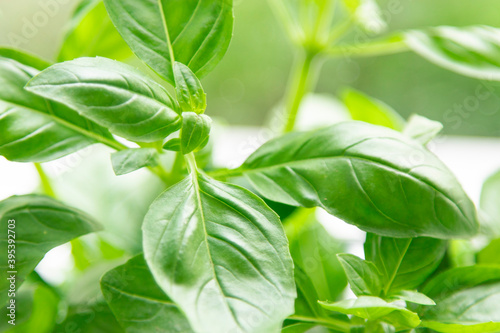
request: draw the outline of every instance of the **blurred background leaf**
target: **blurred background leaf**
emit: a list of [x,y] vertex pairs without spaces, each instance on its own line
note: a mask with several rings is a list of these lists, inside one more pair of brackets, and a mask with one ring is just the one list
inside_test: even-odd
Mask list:
[[[442,122],[444,126],[444,134],[491,136],[500,136],[500,84],[495,83],[485,86],[478,80],[461,76],[438,67],[412,53],[359,59],[339,58],[325,63],[316,92],[338,95],[343,87],[350,86],[389,105],[405,118],[414,113]],[[203,81],[209,100],[208,115],[224,116],[231,124],[260,125],[265,123],[269,112],[282,99],[293,58],[293,50],[282,28],[275,18],[266,0],[235,0],[235,37],[225,58],[218,68]],[[33,52],[49,59],[55,59],[65,32],[61,27],[70,25],[70,15],[79,2],[74,0],[50,0],[42,2],[35,0],[25,0],[21,2],[4,2],[0,11],[0,45],[13,45]],[[443,0],[438,3],[431,0],[378,0],[383,17],[388,24],[387,34],[399,29],[414,29],[440,25],[463,26],[482,24],[500,27],[499,11],[500,3],[494,0],[482,0],[480,7],[475,0],[462,0],[459,7],[454,0]],[[357,29],[349,38],[363,41],[372,36],[367,33]]]

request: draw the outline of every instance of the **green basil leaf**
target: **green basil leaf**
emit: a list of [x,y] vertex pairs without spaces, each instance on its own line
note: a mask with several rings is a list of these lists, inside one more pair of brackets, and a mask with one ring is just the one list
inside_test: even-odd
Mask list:
[[137,170],[141,168],[150,166],[152,167],[158,165],[158,153],[156,149],[152,148],[138,148],[136,149],[128,149],[113,153],[111,156],[111,158],[113,169],[116,175],[122,175],[130,173]]
[[27,53],[23,51],[6,47],[0,47],[0,57],[14,60],[26,66],[31,67],[40,71],[43,70],[52,64],[35,56]]
[[5,49],[0,53],[13,58],[0,57],[0,119],[0,154],[10,160],[20,162],[44,162],[57,159],[90,145],[99,142],[116,148],[117,144],[107,130],[90,121],[64,105],[46,100],[25,90],[23,86],[46,65],[43,61],[18,51]]
[[434,121],[422,116],[415,114],[411,116],[403,130],[403,134],[407,135],[408,137],[412,138],[417,141],[424,145],[428,143],[440,133],[443,128],[442,123]]
[[293,306],[296,293],[293,277],[293,267],[282,225],[277,215],[258,197],[245,189],[213,180],[200,174],[193,173],[163,193],[151,206],[143,224],[144,250],[146,260],[157,283],[185,314],[195,332],[214,333],[230,331],[247,332],[278,332],[284,319],[293,312]]
[[422,305],[435,305],[436,303],[431,299],[424,294],[416,291],[410,290],[403,290],[391,295],[392,300],[393,299],[402,300],[404,301]]
[[175,138],[166,142],[164,146],[163,145],[163,149],[171,151],[181,152],[181,142],[180,138]]
[[389,321],[390,324],[395,323],[399,326],[410,327],[417,327],[420,323],[419,315],[409,310],[387,302],[380,298],[371,296],[361,296],[360,298],[344,300],[335,303],[319,302],[322,306],[329,310],[355,316],[369,320],[376,320]]
[[500,239],[496,239],[492,241],[484,248],[477,254],[477,263],[480,264],[495,264],[500,265]]
[[175,83],[171,53],[173,53],[175,60],[186,65],[200,78],[207,74],[220,62],[227,50],[232,36],[233,21],[232,0],[184,0],[180,1],[166,0],[146,0],[142,1],[128,0],[105,0],[106,9],[118,30],[135,54],[154,70],[172,84]]
[[182,110],[185,111],[191,111],[199,114],[204,113],[207,106],[206,95],[199,80],[190,68],[179,62],[175,62],[174,67],[174,74],[176,89],[176,96]]
[[[347,280],[342,267],[336,255],[344,251],[344,244],[330,235],[326,229],[316,219],[314,210],[303,212],[299,211],[293,214],[285,220],[284,224],[290,244],[290,250],[295,266],[295,279],[299,296],[296,301],[296,307],[295,315],[305,314],[319,316],[324,316],[324,309],[318,305],[317,300],[337,300],[344,290],[347,284]],[[298,311],[298,303],[303,304],[304,311]]]
[[447,247],[447,242],[438,239],[428,238],[410,238],[408,239],[383,237],[368,233],[364,247],[366,259],[372,261],[382,274],[383,277],[382,286],[385,295],[390,295],[395,292],[402,290],[416,288],[422,284],[435,270],[438,266],[443,258]]
[[282,330],[281,329],[281,333],[303,333],[307,332],[316,326],[317,325],[312,324],[296,323],[292,323],[292,324],[284,326]]
[[339,261],[343,267],[348,279],[351,290],[358,296],[379,296],[381,292],[381,276],[376,266],[371,262],[363,260],[351,254],[338,254]]
[[[0,233],[1,237],[0,242],[2,250],[5,254],[0,261],[0,268],[5,272],[16,271],[16,281],[23,281],[28,274],[32,271],[48,251],[57,246],[68,242],[73,239],[86,234],[100,230],[100,226],[91,218],[81,211],[68,207],[61,203],[48,197],[36,195],[13,196],[0,202],[0,223],[2,227]],[[0,303],[5,304],[10,283],[8,279],[1,279],[0,284]],[[12,253],[12,244],[15,244],[15,264],[9,261],[7,253]]]
[[324,299],[319,296],[311,277],[307,272],[302,269],[299,265],[295,264],[294,273],[295,282],[297,287],[297,297],[295,301],[295,310],[294,315],[312,317],[312,318],[327,317],[326,311],[316,302],[320,299]]
[[76,327],[78,333],[124,333],[124,331],[105,302],[104,301],[93,304],[84,304],[72,306],[68,309],[68,314],[64,321],[56,326],[53,332],[74,332]]
[[496,322],[489,322],[477,324],[467,323],[463,324],[457,323],[441,322],[428,320],[423,320],[420,327],[426,327],[431,329],[436,332],[451,333],[498,333],[500,329],[500,323]]
[[500,313],[498,310],[498,304],[500,304],[500,282],[494,284],[479,286],[455,292],[438,301],[436,306],[425,309],[423,316],[422,326],[430,328],[438,332],[484,333],[489,332],[496,332],[500,331]]
[[444,68],[462,75],[473,77],[478,79],[493,80],[500,80],[500,40],[498,39],[499,29],[487,26],[473,26],[461,28],[457,27],[442,26],[428,29],[421,31],[410,31],[406,33],[406,43],[416,53],[433,63]]
[[255,188],[268,199],[292,205],[310,207],[318,206],[346,221],[366,231],[390,237],[404,237],[427,236],[439,238],[469,237],[477,233],[478,225],[475,207],[451,172],[427,149],[399,133],[389,129],[360,122],[343,122],[321,130],[302,133],[292,133],[267,142],[246,160],[242,167],[231,172],[235,174],[244,174]]
[[408,47],[405,42],[404,37],[401,33],[395,33],[385,37],[364,42],[352,43],[347,43],[330,47],[325,50],[324,54],[335,57],[341,56],[346,57],[351,57],[355,56],[362,57],[366,57],[382,55],[388,55],[408,51]]
[[182,154],[187,154],[193,151],[198,151],[207,145],[211,128],[212,121],[211,118],[205,115],[199,115],[193,112],[183,112],[183,123],[180,135],[180,146]]
[[72,60],[81,57],[89,57],[100,56],[118,60],[125,60],[131,57],[132,53],[130,49],[118,32],[111,21],[101,0],[83,0],[80,6],[74,13],[58,56],[58,62]]
[[176,306],[157,285],[146,263],[142,254],[131,259],[127,263],[112,270],[105,274],[101,280],[101,287],[105,298],[120,324],[130,333],[155,332],[160,332],[168,329],[168,333],[185,333],[192,332],[188,323],[181,311]]
[[343,92],[342,97],[343,101],[350,113],[353,120],[360,120],[371,124],[383,126],[399,131],[402,130],[405,123],[404,119],[395,111],[389,106],[382,102],[353,89],[347,89]]
[[439,303],[439,299],[455,291],[474,287],[482,284],[500,281],[500,266],[496,265],[475,265],[473,266],[452,268],[434,277],[424,285],[421,291]]
[[481,228],[482,233],[492,238],[500,237],[500,205],[498,204],[500,201],[500,171],[497,171],[485,181],[482,187],[480,199],[480,209],[484,216],[482,220]]
[[153,142],[161,140],[178,129],[182,123],[173,101],[165,88],[130,66],[109,59],[99,58],[82,58],[54,65],[50,67],[33,78],[26,87],[29,91],[70,106],[84,116],[107,128],[112,132],[129,140],[140,142]]
[[0,331],[4,333],[22,333],[27,332],[48,333],[52,332],[56,322],[58,313],[59,297],[54,291],[42,284],[33,284],[25,283],[22,287],[17,290],[15,298],[15,306],[17,310],[15,314],[15,325],[8,323],[14,318],[10,316],[10,302],[2,308],[1,314],[4,319],[0,324]]

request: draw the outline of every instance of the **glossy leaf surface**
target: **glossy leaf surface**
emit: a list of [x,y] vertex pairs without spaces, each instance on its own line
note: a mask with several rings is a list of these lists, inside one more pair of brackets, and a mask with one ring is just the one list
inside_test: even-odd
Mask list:
[[174,74],[177,99],[183,111],[191,111],[199,114],[204,112],[207,106],[206,95],[201,84],[201,83],[194,73],[190,69],[190,68],[179,62],[175,62],[174,67]]
[[399,326],[414,327],[419,326],[420,320],[417,314],[409,310],[387,302],[380,298],[371,296],[362,296],[356,299],[351,299],[343,300],[335,303],[319,302],[322,306],[329,310],[352,315],[369,320],[376,320],[378,319],[386,321],[386,320],[390,323],[396,321]]
[[82,304],[69,307],[67,315],[65,319],[55,327],[53,332],[66,332],[74,330],[76,326],[78,333],[124,333],[123,329],[117,321],[106,303],[102,300],[94,304]]
[[269,141],[248,158],[241,168],[234,172],[244,174],[262,195],[272,200],[293,205],[309,207],[319,206],[347,222],[355,225],[366,231],[394,237],[430,236],[438,238],[469,237],[477,233],[478,224],[474,205],[450,171],[435,156],[422,146],[398,133],[389,129],[360,122],[345,122],[317,131],[291,134]]
[[293,269],[286,238],[277,215],[273,212],[256,196],[248,191],[233,185],[225,184],[195,173],[164,192],[152,205],[143,225],[145,258],[158,284],[186,315],[195,332],[278,332],[284,319],[293,312],[293,304],[296,294],[293,278]]
[[205,115],[199,115],[193,112],[183,112],[183,123],[180,135],[180,149],[183,154],[187,154],[193,151],[198,151],[202,149],[208,143],[211,126],[212,122],[211,118]]
[[433,63],[444,68],[459,74],[486,80],[500,80],[500,33],[498,28],[486,26],[473,26],[461,28],[447,26],[443,26],[420,31],[411,31],[406,34],[406,42],[409,47],[418,54]]
[[23,86],[47,64],[41,60],[27,54],[14,50],[4,49],[0,58],[0,120],[0,154],[12,161],[25,162],[43,162],[57,159],[97,142],[113,145],[114,141],[108,131],[87,119],[83,118],[76,112],[63,105],[49,101],[25,90]]
[[232,0],[145,0],[141,1],[129,0],[105,0],[106,9],[118,30],[135,54],[154,70],[171,83],[174,84],[172,52],[176,61],[185,64],[199,77],[203,77],[215,67],[225,54],[232,36],[233,19],[232,6]]
[[440,133],[443,128],[443,124],[439,122],[431,120],[422,116],[418,115],[412,115],[403,130],[403,134],[404,134],[410,137],[424,145],[430,142],[435,137]]
[[107,128],[113,133],[133,141],[144,142],[152,142],[161,140],[179,128],[181,124],[181,119],[168,92],[162,86],[130,66],[105,58],[80,58],[75,60],[54,65],[42,72],[31,80],[25,89],[50,99],[58,101],[75,109],[84,116]]
[[163,145],[163,149],[171,151],[180,152],[181,150],[181,142],[180,138],[173,138],[166,142],[164,146]]
[[185,333],[192,332],[186,319],[178,308],[165,294],[157,285],[144,259],[142,254],[131,259],[127,263],[112,270],[105,274],[101,280],[101,287],[105,298],[120,324],[130,333],[153,332],[160,332],[166,329],[172,333]]
[[484,215],[481,226],[482,232],[489,237],[495,238],[500,236],[500,171],[494,172],[494,174],[487,178],[482,187],[480,201],[480,208]]
[[294,275],[295,281],[297,288],[297,298],[295,301],[295,310],[294,315],[305,316],[313,318],[323,317],[327,317],[326,311],[322,308],[321,308],[317,302],[320,299],[324,299],[319,296],[315,286],[309,275],[301,267],[296,265],[294,271]]
[[402,290],[392,295],[392,298],[397,299],[416,304],[425,305],[435,305],[436,303],[431,299],[425,295],[416,291],[410,290]]
[[40,71],[43,70],[51,65],[51,63],[40,58],[36,56],[25,52],[20,50],[7,47],[0,47],[0,57],[14,60],[22,64],[36,69]]
[[75,59],[81,57],[89,57],[100,56],[110,58],[116,60],[124,60],[130,58],[133,54],[112,23],[101,0],[84,0],[75,11],[71,20],[58,56],[58,61],[61,62]]
[[156,149],[152,148],[138,148],[134,149],[128,149],[117,152],[112,154],[111,159],[114,171],[116,175],[123,175],[137,170],[144,167],[151,166],[156,166],[158,163],[158,153]]
[[[26,195],[24,196],[15,196],[0,202],[0,222],[2,227],[0,245],[4,253],[13,249],[11,245],[15,244],[15,265],[11,266],[12,262],[8,262],[7,255],[3,256],[0,262],[0,267],[4,273],[0,286],[2,294],[0,303],[5,304],[9,282],[5,277],[8,271],[17,271],[16,277],[18,281],[23,281],[28,274],[32,271],[48,251],[77,237],[100,230],[100,228],[94,220],[81,211],[68,207],[61,203],[48,197],[36,195]],[[15,225],[15,228],[8,228],[8,224]]]
[[473,265],[475,266],[459,267],[448,270],[434,277],[429,281],[426,284],[422,290],[422,292],[437,301],[441,298],[455,291],[474,287],[482,284],[500,281],[500,266],[496,265]]
[[26,333],[30,332],[45,333],[51,333],[56,322],[58,313],[58,308],[60,300],[58,295],[52,290],[42,284],[30,284],[29,282],[24,284],[17,290],[15,298],[15,304],[17,311],[15,321],[15,326],[7,322],[12,319],[8,315],[10,311],[8,308],[9,304],[3,307],[1,312],[2,316],[5,320],[0,323],[0,331],[4,333]]
[[372,262],[367,261],[360,259],[360,258],[350,254],[339,254],[338,257],[346,273],[352,291],[358,296],[379,296],[381,289],[381,277],[379,271]]
[[360,120],[371,124],[383,126],[400,131],[403,127],[405,122],[401,116],[389,106],[356,90],[348,89],[343,92],[343,101],[350,113],[353,120]]
[[380,271],[382,275],[382,288],[385,294],[389,295],[400,290],[417,288],[438,266],[444,256],[448,242],[437,239],[425,238],[402,239],[383,237],[368,233],[364,247],[365,249],[365,257],[369,260],[373,262]]
[[298,294],[295,306],[295,315],[305,315],[315,317],[326,317],[325,311],[316,301],[321,300],[337,300],[347,285],[347,281],[344,272],[336,255],[344,251],[344,244],[332,236],[315,218],[314,212],[299,212],[286,219],[284,223],[288,238],[290,242],[290,250],[295,266],[295,278]]
[[438,301],[436,306],[427,308],[424,313],[422,326],[430,328],[438,332],[477,333],[498,332],[500,329],[500,314],[498,311],[498,304],[500,304],[500,282],[495,284],[485,285],[475,287],[455,292],[445,298]]

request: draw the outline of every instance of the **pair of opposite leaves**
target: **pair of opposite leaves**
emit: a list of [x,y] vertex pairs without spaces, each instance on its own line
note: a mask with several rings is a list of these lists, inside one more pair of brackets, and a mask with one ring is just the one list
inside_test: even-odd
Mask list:
[[[475,221],[471,214],[470,206],[458,187],[452,178],[451,189],[441,186],[434,187],[436,178],[425,179],[431,172],[411,170],[406,164],[390,163],[385,164],[382,157],[382,166],[373,164],[369,157],[368,163],[364,163],[364,157],[355,156],[343,157],[344,153],[352,147],[348,146],[329,151],[326,156],[302,156],[295,151],[296,155],[287,160],[295,165],[284,165],[266,161],[262,163],[262,156],[258,156],[246,164],[243,171],[247,174],[249,178],[263,194],[279,201],[307,206],[319,205],[353,223],[359,225],[367,230],[388,234],[392,236],[401,234],[422,235],[432,235],[438,237],[448,237],[470,233]],[[420,227],[414,222],[408,232],[400,230],[394,231],[391,226],[384,228],[382,221],[390,221],[394,227],[401,220],[408,222],[408,217],[391,207],[380,207],[371,198],[372,194],[363,187],[367,179],[379,178],[379,182],[390,182],[394,179],[398,179],[404,195],[408,192],[414,195],[414,199],[419,197],[415,192],[415,187],[427,196],[423,206],[427,207],[427,211],[419,215],[423,216],[434,210],[436,218]],[[329,168],[341,170],[338,174],[348,175],[347,170],[351,172],[350,184],[356,184],[358,190],[354,191],[363,203],[363,207],[352,216],[341,206],[347,202],[339,199],[340,195],[336,196],[319,184],[327,180],[325,176]],[[304,170],[311,169],[311,165],[318,161],[325,157],[329,160],[320,162],[323,166],[312,167],[318,177],[305,176],[300,173]],[[454,235],[446,235],[446,231],[450,230],[451,219],[458,216],[457,225],[460,226]],[[82,100],[73,107],[78,109],[87,106],[87,101]],[[298,180],[295,192],[287,192],[291,184]],[[436,169],[443,174],[447,174],[447,170],[442,168],[439,162]],[[368,222],[368,218],[374,211],[376,218],[374,223]],[[362,145],[364,140],[368,141],[375,138],[364,138],[358,142],[354,142],[353,146],[358,144]],[[280,172],[280,178],[275,186],[275,179],[270,179]],[[429,208],[432,200],[437,201],[437,208]],[[435,194],[434,200],[429,198],[429,194]],[[360,180],[358,174],[368,178]],[[420,203],[414,202],[413,210]],[[291,175],[294,181],[286,180]],[[269,153],[263,153],[272,160]],[[301,144],[308,145],[307,139]],[[283,150],[278,150],[278,155],[283,153]],[[345,187],[349,192],[349,183]],[[53,92],[54,97],[60,92]],[[131,101],[126,99],[122,104]],[[270,190],[279,189],[276,193]],[[411,208],[407,199],[407,207]],[[64,101],[66,105],[72,103]],[[384,193],[377,193],[375,197]],[[430,169],[436,166],[431,164]],[[442,226],[433,225],[442,223]],[[111,120],[110,124],[116,125]]]
[[[406,237],[418,235],[424,235],[444,238],[464,236],[474,230],[474,210],[460,187],[442,164],[424,148],[393,131],[361,123],[344,123],[313,133],[296,133],[270,142],[256,152],[244,165],[241,169],[263,194],[275,200],[297,205],[314,206],[319,205],[368,231],[372,231],[390,236]],[[400,193],[399,202],[393,205],[394,210],[376,206],[377,197],[394,199],[394,193]],[[333,175],[335,180],[344,181],[345,186],[339,188],[349,192],[339,195],[329,181]],[[343,209],[353,196],[363,205],[351,207],[350,211]],[[416,153],[425,159],[420,163],[412,162],[411,156]],[[378,185],[370,189],[365,189],[366,180]],[[407,198],[418,198],[417,202],[410,202]],[[216,251],[220,257],[225,249]],[[392,222],[392,227],[382,227]],[[398,230],[398,225],[406,226]],[[248,242],[250,234],[245,234]],[[193,184],[190,189],[197,189]],[[351,187],[347,184],[358,184]],[[173,286],[179,282],[174,280]],[[170,190],[165,195],[171,195]],[[200,225],[199,219],[195,225]],[[201,229],[208,227],[201,225]]]

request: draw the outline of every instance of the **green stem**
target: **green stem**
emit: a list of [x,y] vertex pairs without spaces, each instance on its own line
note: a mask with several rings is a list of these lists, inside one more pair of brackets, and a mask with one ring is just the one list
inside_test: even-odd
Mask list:
[[403,250],[400,254],[400,256],[397,267],[396,266],[394,270],[389,278],[389,280],[384,288],[383,293],[384,291],[384,297],[387,296],[390,289],[391,288],[394,281],[401,265],[406,254],[411,244],[413,239],[411,238],[406,240],[408,241],[407,242]]
[[195,174],[198,172],[196,160],[194,154],[195,153],[190,153],[186,155],[183,155],[188,166],[189,171],[191,174]]
[[54,191],[49,178],[43,169],[40,163],[34,163],[36,169],[38,173],[41,183],[42,189],[44,194],[53,198],[57,198],[56,197],[55,191]]
[[269,0],[270,5],[272,10],[274,11],[276,16],[281,20],[285,28],[285,30],[288,34],[290,39],[295,42],[301,38],[302,34],[298,28],[296,23],[291,17],[288,10],[285,5],[281,0]]
[[176,180],[178,180],[180,177],[184,164],[184,156],[181,152],[177,152],[175,158],[174,163],[172,169],[171,176]]
[[158,0],[157,3],[160,9],[162,21],[162,23],[167,41],[167,42],[169,53],[170,60],[172,68],[172,70],[175,62],[175,57],[172,45],[170,40],[170,36],[167,22],[164,13],[163,4],[161,0]]
[[328,39],[328,40],[327,44],[330,45],[345,35],[354,24],[354,19],[351,15],[351,17],[335,26],[332,30]]
[[228,178],[241,176],[244,172],[240,169],[218,169],[220,170],[210,171],[212,172],[207,172],[207,175],[213,178],[218,179],[224,179]]
[[[161,163],[161,159],[159,157],[158,159],[158,165],[154,167],[148,167],[149,170],[156,175],[168,186],[173,184],[174,183],[172,179],[171,180],[171,175],[167,172]],[[159,155],[163,154],[164,150],[162,148],[163,144],[162,140],[157,142],[151,143],[138,143],[138,145],[142,148],[152,148],[156,149]]]
[[346,332],[346,333],[350,332],[351,327],[350,323],[340,320],[332,318],[317,318],[302,316],[289,316],[288,319],[302,322],[316,324],[324,326],[341,332]]
[[152,167],[148,167],[148,169],[162,180],[167,186],[172,184],[171,177],[161,164],[156,165],[158,166]]
[[293,131],[302,100],[305,96],[313,87],[315,83],[317,69],[319,69],[318,62],[316,61],[317,53],[310,51],[305,51],[302,55],[292,77],[291,84],[289,89],[287,107],[287,119],[284,131],[286,133]]
[[400,42],[384,43],[370,43],[354,45],[339,46],[333,47],[324,51],[325,55],[330,57],[347,56],[365,57],[370,56],[388,55],[406,52],[411,51],[408,47],[405,42],[401,41]]

